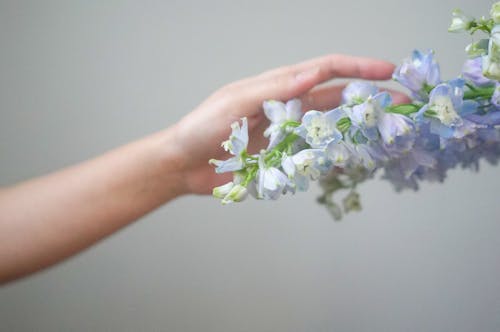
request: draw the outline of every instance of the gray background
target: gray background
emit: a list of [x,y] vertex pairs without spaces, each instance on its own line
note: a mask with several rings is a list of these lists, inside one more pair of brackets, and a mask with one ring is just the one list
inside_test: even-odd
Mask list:
[[[40,274],[0,288],[0,331],[472,331],[500,331],[500,216],[498,169],[484,164],[479,175],[468,171],[452,171],[445,185],[425,184],[419,192],[395,193],[388,183],[377,180],[362,185],[363,212],[349,215],[341,224],[333,222],[325,210],[314,203],[319,188],[271,203],[249,200],[243,204],[224,207],[210,197],[185,197],[174,201],[80,255]],[[435,48],[445,78],[459,72],[464,57],[463,50],[470,37],[446,33],[452,8],[459,7],[477,16],[488,13],[491,1],[367,1],[328,1],[303,2],[131,1],[0,1],[0,185],[7,185],[73,164],[174,123],[220,86],[243,77],[319,55],[336,52],[379,57],[396,62],[409,55],[413,48]]]

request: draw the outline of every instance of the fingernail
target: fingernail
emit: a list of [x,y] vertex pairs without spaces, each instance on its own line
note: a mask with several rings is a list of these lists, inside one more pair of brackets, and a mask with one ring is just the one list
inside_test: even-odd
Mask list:
[[300,82],[301,81],[306,81],[311,79],[315,77],[319,72],[319,67],[317,67],[298,73],[296,76],[296,80]]

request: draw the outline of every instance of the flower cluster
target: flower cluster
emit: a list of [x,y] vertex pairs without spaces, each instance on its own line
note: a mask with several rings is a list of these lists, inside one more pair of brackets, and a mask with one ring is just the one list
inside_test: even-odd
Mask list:
[[[268,147],[255,156],[247,153],[248,137],[247,120],[233,124],[230,139],[221,145],[234,156],[226,161],[212,160],[217,173],[234,172],[234,181],[214,189],[214,195],[226,203],[242,201],[249,194],[259,199],[273,200],[288,192],[306,191],[311,180],[319,180],[324,192],[317,200],[326,206],[335,219],[340,219],[344,212],[360,210],[361,206],[356,188],[358,184],[374,176],[376,170],[383,169],[383,178],[389,180],[398,191],[406,188],[417,189],[420,181],[443,181],[448,170],[460,166],[477,170],[481,157],[494,164],[499,160],[500,150],[500,1],[492,6],[489,18],[475,19],[455,9],[449,32],[485,33],[486,37],[467,46],[466,51],[469,57],[464,64],[462,72],[458,77],[448,81],[442,80],[439,67],[432,51],[416,51],[394,71],[393,78],[408,89],[413,101],[408,104],[393,104],[390,94],[367,82],[352,82],[343,90],[341,106],[324,112],[311,110],[303,114],[300,101],[296,99],[284,103],[274,100],[264,102],[263,109],[271,124],[263,134],[270,139]],[[343,190],[347,192],[340,205],[333,200],[333,193]]]

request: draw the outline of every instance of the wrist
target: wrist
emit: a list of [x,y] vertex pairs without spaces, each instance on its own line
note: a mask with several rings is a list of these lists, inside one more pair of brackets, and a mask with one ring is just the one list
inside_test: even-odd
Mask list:
[[186,181],[185,171],[187,166],[186,159],[179,145],[177,144],[176,129],[175,125],[155,134],[151,137],[154,154],[158,165],[156,178],[167,191],[167,200],[169,200],[190,193]]

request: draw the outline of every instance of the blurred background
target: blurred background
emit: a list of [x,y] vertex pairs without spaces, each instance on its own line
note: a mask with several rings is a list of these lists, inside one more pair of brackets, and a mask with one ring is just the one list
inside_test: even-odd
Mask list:
[[[195,196],[181,197],[83,253],[51,269],[0,288],[0,331],[500,331],[500,238],[499,169],[483,163],[480,173],[459,170],[451,171],[445,185],[425,183],[419,192],[395,193],[388,183],[376,179],[359,187],[364,211],[348,215],[341,223],[334,222],[326,210],[315,202],[320,187],[273,202],[252,201],[224,207],[215,198]],[[85,160],[120,145],[173,124],[222,85],[265,70],[329,53],[344,53],[377,57],[397,62],[408,56],[414,48],[435,50],[445,79],[458,74],[465,56],[464,49],[471,37],[447,33],[452,10],[458,7],[475,16],[486,15],[493,1],[475,0],[284,1],[0,1],[0,185],[8,185]]]

